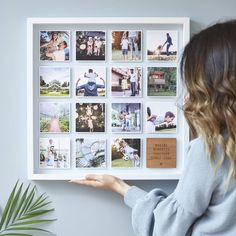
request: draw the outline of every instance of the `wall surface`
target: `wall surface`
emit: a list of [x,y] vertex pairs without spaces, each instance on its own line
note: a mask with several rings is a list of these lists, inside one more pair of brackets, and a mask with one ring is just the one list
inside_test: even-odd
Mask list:
[[[94,16],[156,16],[154,17],[174,16],[178,17],[185,16],[191,18],[191,32],[192,34],[212,23],[219,20],[235,18],[236,0],[230,0],[224,1],[218,0],[212,1],[200,0],[196,1],[186,0],[172,0],[168,1],[150,0],[143,1],[131,0],[121,0],[117,1],[111,0],[88,1],[76,0],[69,0],[65,1],[57,0],[1,0],[0,13],[0,27],[2,34],[0,41],[1,48],[0,67],[0,145],[0,206],[3,207],[11,189],[18,178],[27,184],[26,151],[26,73],[26,17],[71,17]],[[53,216],[59,219],[54,223],[47,227],[59,236],[134,236],[131,225],[131,210],[123,204],[123,199],[116,194],[86,187],[77,186],[61,181],[37,181],[33,182],[38,186],[39,192],[47,192],[51,199],[56,210]],[[130,181],[129,183],[140,187],[148,191],[155,187],[159,187],[164,189],[168,193],[173,191],[177,183],[176,181]]]

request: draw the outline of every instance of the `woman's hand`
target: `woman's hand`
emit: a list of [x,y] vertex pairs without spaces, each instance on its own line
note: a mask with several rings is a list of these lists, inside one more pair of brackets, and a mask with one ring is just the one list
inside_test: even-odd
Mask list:
[[122,180],[114,176],[110,175],[88,175],[84,178],[86,179],[80,179],[71,180],[68,182],[84,185],[99,188],[108,190],[116,192],[123,196],[125,196],[124,195],[130,187],[128,184],[127,184]]

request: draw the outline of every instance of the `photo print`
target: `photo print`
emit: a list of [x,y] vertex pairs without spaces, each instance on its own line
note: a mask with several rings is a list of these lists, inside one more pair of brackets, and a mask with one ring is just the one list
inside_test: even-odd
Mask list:
[[76,132],[105,132],[105,103],[76,103]]
[[147,114],[146,123],[146,131],[149,133],[155,133],[159,132],[166,133],[176,133],[177,123],[177,108],[174,103],[170,102],[149,102],[146,109]]
[[130,97],[128,96],[141,97],[142,95],[142,90],[141,92],[142,84],[142,68],[140,67],[112,67],[111,70],[112,82],[112,86],[111,88],[113,97]]
[[140,62],[142,59],[142,54],[141,50],[142,46],[142,41],[141,37],[142,33],[141,31],[129,30],[131,31],[112,31],[112,61],[119,61],[128,62],[133,61]]
[[107,141],[98,139],[82,138],[77,138],[76,141],[76,168],[106,168],[106,142]]
[[106,35],[105,31],[76,31],[76,60],[94,60],[105,61],[106,51],[105,53],[106,43]]
[[106,94],[106,69],[105,67],[91,66],[89,67],[79,67],[75,68],[75,75],[76,85],[75,83],[76,89],[76,96],[83,97],[93,96],[104,97]]
[[147,77],[148,85],[147,92],[148,96],[176,96],[176,90],[177,72],[176,67],[148,67],[147,70]]
[[40,60],[45,61],[66,61],[70,60],[70,32],[68,31],[40,31]]
[[68,67],[55,67],[43,66],[39,68],[40,86],[40,96],[45,97],[69,97],[70,95],[70,68]]
[[149,60],[162,61],[167,61],[175,62],[177,58],[178,48],[178,33],[177,31],[163,30],[155,30],[151,31],[147,31],[147,59]]
[[130,133],[141,132],[141,103],[112,103],[111,122],[111,126],[112,132],[117,133],[121,133],[128,132]]
[[40,138],[40,168],[63,169],[70,168],[70,139],[68,138],[57,138],[51,137],[53,138]]
[[66,133],[70,132],[70,103],[64,102],[41,102],[40,105],[40,132],[49,133]]
[[141,165],[141,140],[137,138],[115,138],[111,144],[111,148],[112,152],[111,156],[112,160],[112,167],[115,168],[139,168]]

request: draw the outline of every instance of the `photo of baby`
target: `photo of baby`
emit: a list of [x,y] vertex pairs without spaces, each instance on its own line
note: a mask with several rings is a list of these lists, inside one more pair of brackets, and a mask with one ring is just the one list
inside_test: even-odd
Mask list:
[[68,31],[40,31],[40,60],[45,61],[66,61],[70,60],[70,32]]

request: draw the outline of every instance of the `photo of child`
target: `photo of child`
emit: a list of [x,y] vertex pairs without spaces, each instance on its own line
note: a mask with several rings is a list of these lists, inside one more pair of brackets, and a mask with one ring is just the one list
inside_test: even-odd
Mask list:
[[175,105],[173,103],[169,102],[149,102],[147,108],[146,129],[147,132],[150,133],[162,132],[163,133],[174,133],[176,132],[177,124],[177,109]]
[[66,61],[70,60],[70,32],[68,31],[40,31],[40,60],[45,61]]
[[152,31],[147,31],[147,59],[149,60],[166,61],[170,61],[174,62],[177,60],[178,48],[178,33],[177,31],[161,30],[150,30]]
[[115,139],[114,139],[111,145],[112,147],[112,167],[117,168],[139,168],[141,164],[141,156],[140,158],[141,150],[141,140],[137,138],[138,139],[124,138],[117,138]]
[[83,97],[91,96],[95,96],[104,97],[106,94],[106,68],[104,67],[98,67],[95,66],[91,67],[79,67],[75,68],[75,78],[77,78],[76,85],[76,96],[85,96]]
[[127,132],[132,133],[136,133],[141,131],[141,103],[112,103],[111,120],[111,128],[112,132],[117,133],[122,133]]
[[90,138],[77,138],[76,141],[76,168],[105,168],[106,166],[106,142],[107,141],[98,139]]
[[106,51],[105,53],[106,41],[106,36],[105,31],[76,31],[76,60],[94,60],[105,61]]
[[105,132],[105,103],[76,103],[76,132]]
[[125,61],[123,62],[133,61],[140,62],[141,60],[141,47],[142,43],[141,36],[141,31],[137,31],[132,30],[128,31],[112,31],[112,60],[115,61]]
[[70,168],[70,139],[68,138],[56,138],[52,137],[54,138],[40,138],[40,158],[39,156],[40,162],[40,168],[62,169]]
[[111,88],[113,97],[128,97],[132,96],[137,97],[141,97],[142,95],[141,91],[142,85],[142,68],[140,67],[112,67],[111,69],[112,83]]

